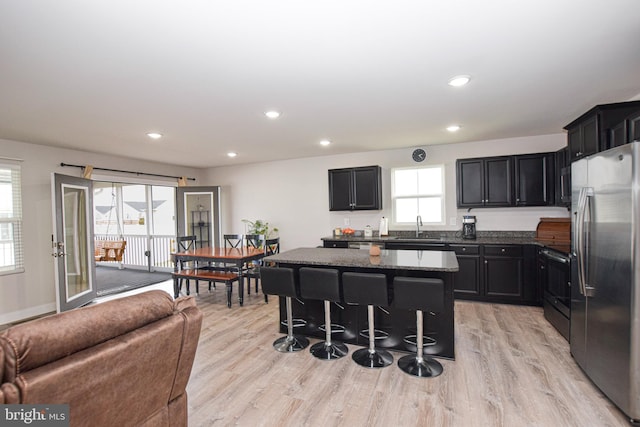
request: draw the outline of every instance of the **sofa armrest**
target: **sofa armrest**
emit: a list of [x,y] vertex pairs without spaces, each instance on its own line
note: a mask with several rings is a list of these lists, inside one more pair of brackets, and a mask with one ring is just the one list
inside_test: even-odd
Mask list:
[[174,383],[170,399],[174,399],[185,391],[191,372],[202,326],[203,314],[197,307],[193,296],[178,298],[174,303],[176,309],[184,319],[183,330],[183,335],[181,355],[179,360]]

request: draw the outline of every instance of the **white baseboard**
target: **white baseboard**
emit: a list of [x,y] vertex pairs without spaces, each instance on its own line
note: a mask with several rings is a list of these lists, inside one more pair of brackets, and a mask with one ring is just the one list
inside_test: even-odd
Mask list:
[[55,303],[50,303],[46,304],[12,312],[0,315],[0,325],[2,325],[24,321],[28,319],[46,314],[56,312],[56,307]]

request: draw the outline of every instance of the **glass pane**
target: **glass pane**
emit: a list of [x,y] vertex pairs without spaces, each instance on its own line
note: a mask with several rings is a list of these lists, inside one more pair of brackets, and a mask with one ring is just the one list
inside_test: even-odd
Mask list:
[[130,235],[147,236],[147,228],[146,224],[148,219],[147,216],[146,186],[134,184],[128,185],[124,184],[122,187],[123,213],[123,235]]
[[15,269],[15,255],[13,234],[14,236],[13,228],[14,224],[10,223],[0,223],[0,271]]
[[201,247],[212,246],[211,238],[212,234],[211,225],[211,217],[213,210],[213,193],[189,193],[185,194],[185,210],[186,232],[196,236],[196,246]]
[[119,214],[117,210],[116,196],[117,188],[110,183],[100,182],[93,182],[94,222],[94,235],[118,235],[119,228],[118,223]]
[[418,188],[417,174],[415,169],[409,169],[405,170],[394,170],[394,190],[393,192],[394,196],[402,196],[413,195],[417,194]]
[[172,267],[171,254],[174,250],[171,245],[176,230],[175,219],[175,188],[171,187],[153,186],[151,188],[153,212],[153,262],[155,267]]
[[420,195],[438,195],[442,194],[442,174],[440,168],[427,168],[418,170],[418,176],[419,188],[418,190]]
[[63,205],[64,245],[66,272],[65,280],[67,296],[67,302],[91,289],[89,268],[88,261],[87,226],[86,222],[87,214],[87,198],[86,189],[63,186]]
[[402,222],[415,223],[418,212],[418,198],[408,198],[404,199],[395,199],[395,218],[396,222]]
[[421,215],[423,223],[438,223],[442,222],[442,212],[441,205],[442,205],[440,197],[430,197],[428,198],[420,198],[418,203],[419,209],[419,215]]

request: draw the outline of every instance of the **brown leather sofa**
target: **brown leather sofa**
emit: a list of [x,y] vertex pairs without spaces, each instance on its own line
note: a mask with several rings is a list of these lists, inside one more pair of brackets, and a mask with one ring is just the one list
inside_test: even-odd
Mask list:
[[187,397],[185,389],[191,372],[202,324],[202,313],[196,306],[193,297],[182,297],[175,301],[163,291],[151,291],[50,316],[11,327],[0,334],[0,376],[2,383],[0,390],[0,403],[49,404],[69,404],[70,426],[187,426]]

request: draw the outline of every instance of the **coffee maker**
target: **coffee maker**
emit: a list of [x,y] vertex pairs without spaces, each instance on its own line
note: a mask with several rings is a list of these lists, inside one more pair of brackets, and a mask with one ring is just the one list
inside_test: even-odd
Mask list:
[[476,217],[471,215],[464,215],[462,221],[463,225],[462,230],[462,239],[476,239]]

